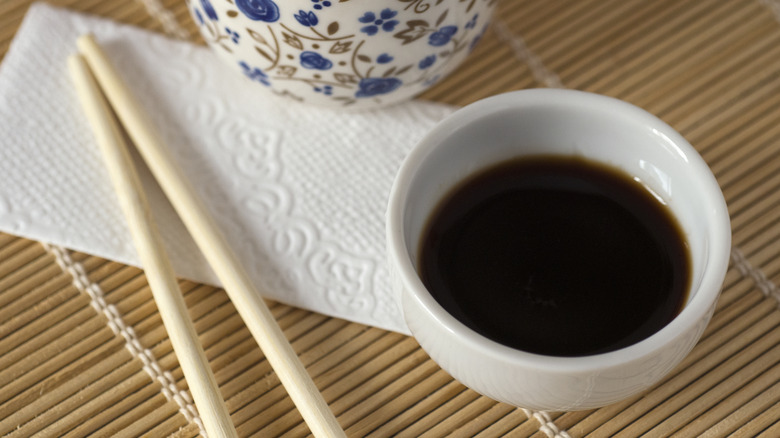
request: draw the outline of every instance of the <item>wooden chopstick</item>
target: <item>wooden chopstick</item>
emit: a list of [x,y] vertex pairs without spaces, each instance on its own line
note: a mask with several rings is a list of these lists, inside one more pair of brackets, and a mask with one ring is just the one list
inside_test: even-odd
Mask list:
[[77,40],[78,49],[85,57],[105,95],[151,171],[221,282],[229,297],[314,435],[318,437],[345,437],[343,431],[269,310],[263,299],[225,239],[208,210],[200,200],[172,158],[145,111],[137,102],[114,68],[110,61],[92,35],[84,35]]
[[72,55],[67,61],[80,99],[97,139],[123,212],[127,220],[136,248],[162,319],[208,435],[212,437],[238,437],[192,322],[189,317],[187,308],[153,219],[138,175],[119,127],[108,106],[84,59],[79,55]]

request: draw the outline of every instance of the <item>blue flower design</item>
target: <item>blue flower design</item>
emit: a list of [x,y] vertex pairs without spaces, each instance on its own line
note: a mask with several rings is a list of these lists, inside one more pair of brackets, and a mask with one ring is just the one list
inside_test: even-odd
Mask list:
[[364,78],[359,81],[359,89],[354,96],[358,98],[375,96],[377,95],[386,94],[396,90],[402,85],[402,81],[397,78],[389,77],[391,78]]
[[268,77],[266,73],[259,68],[255,67],[254,68],[249,65],[244,61],[240,61],[239,64],[243,71],[246,76],[250,79],[261,83],[266,86],[270,86],[270,82]]
[[218,20],[218,17],[216,12],[209,0],[201,0],[201,5],[204,11],[209,18],[209,19],[214,20]]
[[473,39],[471,42],[468,51],[472,51],[477,44],[478,44],[485,32],[487,28],[486,24],[481,30]]
[[203,25],[204,24],[204,20],[200,10],[198,8],[194,8],[195,15],[199,25]]
[[392,32],[397,24],[399,24],[399,20],[390,20],[397,15],[397,11],[386,8],[379,13],[379,17],[377,17],[375,13],[368,11],[362,17],[358,18],[358,21],[369,25],[362,27],[361,31],[369,35],[369,36],[377,34],[380,28],[387,32]]
[[418,65],[419,69],[426,69],[428,68],[436,62],[437,56],[434,54],[426,57],[421,60]]
[[294,16],[299,23],[304,26],[316,26],[318,23],[318,19],[315,13],[312,11],[307,12],[302,10],[299,10],[298,14],[294,14]]
[[424,86],[430,86],[437,82],[441,77],[441,75],[436,75],[432,77],[425,80],[423,83]]
[[320,92],[328,96],[332,95],[332,93],[333,89],[331,85],[326,85],[323,87],[315,87],[312,89],[316,92]]
[[250,19],[255,21],[274,22],[278,20],[280,16],[278,7],[274,1],[270,0],[235,0],[235,4],[242,13]]
[[238,44],[240,36],[241,35],[227,27],[225,27],[225,30],[228,36],[229,36],[233,43]]
[[377,57],[376,62],[380,64],[385,64],[393,61],[394,57],[388,54],[388,53],[385,53],[381,54]]
[[320,4],[320,0],[311,0],[313,4],[314,2],[313,8],[317,10],[321,10],[324,7],[330,7],[331,5],[331,1],[326,0],[321,3]]
[[326,70],[330,69],[333,65],[332,61],[329,60],[316,52],[310,51],[303,51],[300,55],[301,66],[308,69],[322,70]]
[[467,29],[473,29],[476,25],[479,15],[480,14],[475,14],[470,20],[468,23],[466,23],[464,27]]
[[449,43],[452,37],[458,30],[457,26],[451,25],[449,26],[445,26],[430,35],[428,43],[432,46],[441,46],[445,45]]

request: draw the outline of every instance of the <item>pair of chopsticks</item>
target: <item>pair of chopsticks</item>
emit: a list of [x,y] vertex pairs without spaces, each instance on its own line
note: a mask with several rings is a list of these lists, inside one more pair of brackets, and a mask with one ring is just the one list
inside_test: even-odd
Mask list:
[[344,433],[263,300],[216,225],[210,213],[201,202],[171,157],[145,111],[136,101],[93,36],[85,34],[76,41],[81,54],[70,56],[69,65],[78,93],[96,136],[160,313],[207,433],[211,437],[232,437],[237,435],[195,330],[152,217],[140,181],[118,123],[112,114],[112,108],[141,155],[218,277],[232,302],[314,435],[318,437],[343,437]]

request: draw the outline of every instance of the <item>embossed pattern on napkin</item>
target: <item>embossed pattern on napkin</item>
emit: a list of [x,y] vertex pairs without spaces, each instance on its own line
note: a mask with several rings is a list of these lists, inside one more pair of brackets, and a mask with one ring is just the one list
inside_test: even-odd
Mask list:
[[[396,171],[407,151],[438,121],[453,111],[451,107],[417,101],[378,111],[353,113],[304,107],[246,86],[248,81],[223,66],[207,49],[127,26],[39,4],[32,6],[0,69],[0,231],[64,246],[136,266],[137,258],[89,127],[80,110],[65,67],[66,57],[75,51],[76,36],[91,31],[105,47],[142,105],[152,113],[162,135],[265,296],[300,307],[391,330],[408,333],[390,287],[384,252],[384,216],[386,199]],[[217,284],[215,277],[144,166],[141,175],[177,274],[196,281]]]

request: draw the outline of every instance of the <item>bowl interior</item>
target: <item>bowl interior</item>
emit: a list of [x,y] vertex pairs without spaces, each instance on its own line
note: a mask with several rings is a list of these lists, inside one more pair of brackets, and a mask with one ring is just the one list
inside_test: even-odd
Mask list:
[[692,147],[676,132],[660,120],[638,108],[617,100],[586,93],[565,93],[551,97],[546,93],[537,97],[532,94],[525,99],[511,99],[511,94],[483,104],[468,107],[447,120],[425,138],[409,158],[404,172],[399,175],[404,180],[406,202],[402,216],[403,239],[410,262],[416,269],[418,246],[423,229],[432,211],[444,195],[460,181],[477,171],[496,163],[521,156],[544,155],[560,155],[579,156],[622,169],[654,193],[656,197],[669,207],[681,225],[689,245],[692,262],[692,281],[689,303],[701,288],[714,247],[723,248],[723,236],[729,233],[727,221],[724,228],[724,205],[721,193],[709,169]]

